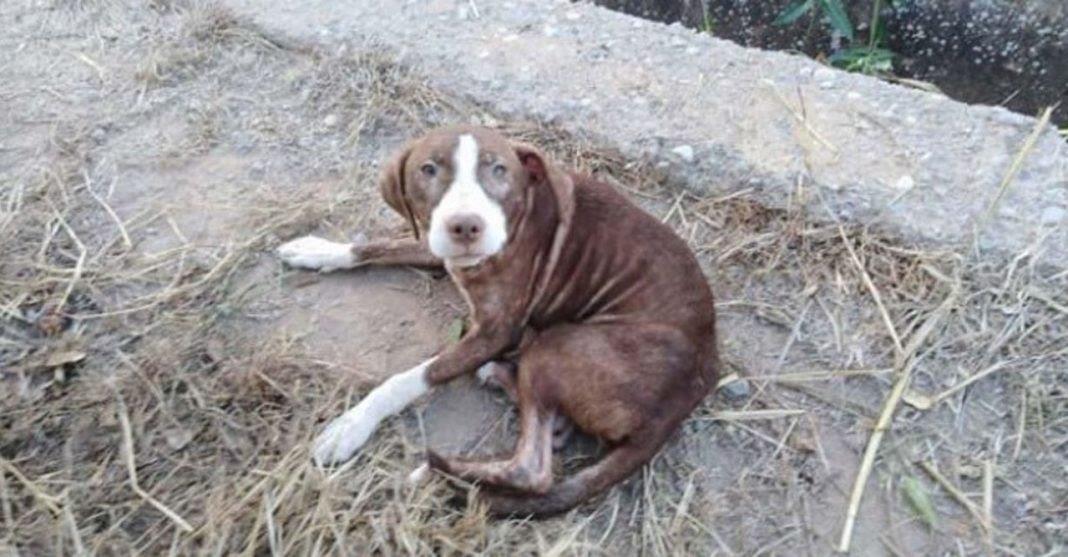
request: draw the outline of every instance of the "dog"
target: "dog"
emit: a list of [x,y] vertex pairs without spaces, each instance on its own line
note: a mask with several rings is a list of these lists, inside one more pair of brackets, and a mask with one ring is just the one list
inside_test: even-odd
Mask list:
[[[469,306],[472,326],[462,339],[416,367],[391,377],[331,424],[315,439],[313,458],[322,465],[341,463],[354,455],[383,419],[398,412],[437,385],[471,372],[503,388],[518,405],[519,432],[513,455],[502,460],[450,458],[428,451],[427,462],[413,473],[413,481],[434,470],[481,485],[479,496],[493,515],[546,516],[566,511],[622,481],[650,460],[716,383],[719,372],[713,294],[692,252],[671,229],[630,202],[611,186],[586,175],[563,172],[535,147],[510,141],[494,130],[470,126],[439,128],[406,145],[382,170],[379,186],[385,202],[408,222],[412,238],[341,244],[308,235],[280,246],[279,257],[290,266],[323,271],[385,265],[445,268]],[[564,417],[582,431],[603,441],[608,449],[597,462],[556,483],[552,475],[553,435]]]

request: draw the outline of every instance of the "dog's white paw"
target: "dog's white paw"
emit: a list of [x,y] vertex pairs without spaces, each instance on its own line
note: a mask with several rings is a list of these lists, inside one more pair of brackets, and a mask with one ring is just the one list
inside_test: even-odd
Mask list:
[[358,413],[347,413],[332,421],[327,427],[316,439],[314,443],[313,456],[315,462],[321,466],[340,464],[352,458],[355,454],[366,442],[373,432],[376,424],[373,420],[368,420]]
[[357,263],[352,244],[337,243],[315,236],[305,236],[285,243],[278,248],[277,252],[282,261],[293,267],[317,270],[324,272],[355,267]]
[[436,358],[432,358],[404,372],[392,376],[365,396],[359,403],[331,422],[315,441],[313,449],[313,459],[320,465],[336,464],[348,460],[365,444],[381,422],[388,417],[397,414],[429,390],[431,386],[426,379],[426,369]]
[[476,372],[476,378],[481,385],[492,387],[499,387],[495,381],[495,374],[496,368],[499,364],[493,360],[480,366]]

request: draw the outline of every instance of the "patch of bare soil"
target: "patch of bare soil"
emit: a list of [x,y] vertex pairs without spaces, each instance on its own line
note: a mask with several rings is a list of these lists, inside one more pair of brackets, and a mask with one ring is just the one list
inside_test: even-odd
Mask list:
[[[1042,555],[1063,551],[1068,517],[1066,366],[1068,359],[1068,274],[1034,267],[1027,252],[1004,266],[973,260],[970,254],[931,253],[871,235],[857,225],[809,222],[799,210],[768,210],[745,194],[694,200],[642,165],[540,126],[508,121],[437,93],[370,43],[328,52],[267,35],[207,2],[23,1],[0,4],[1,44],[13,55],[0,62],[0,387],[0,554],[451,554],[455,553],[825,555],[840,545],[848,515],[857,516],[849,547],[857,555],[980,554]],[[430,125],[477,120],[552,150],[558,160],[605,176],[690,241],[716,290],[726,372],[741,379],[707,402],[641,476],[562,518],[537,522],[487,520],[472,500],[457,506],[443,481],[412,490],[402,482],[427,445],[449,452],[482,455],[508,448],[513,418],[502,398],[461,379],[386,426],[350,465],[326,472],[311,465],[307,445],[320,427],[377,382],[451,343],[465,309],[446,279],[406,269],[321,275],[285,270],[270,253],[281,240],[311,232],[335,238],[399,234],[401,224],[379,200],[373,178],[380,158]],[[558,461],[562,469],[582,465],[598,447],[577,441]],[[815,195],[800,179],[797,196]]]

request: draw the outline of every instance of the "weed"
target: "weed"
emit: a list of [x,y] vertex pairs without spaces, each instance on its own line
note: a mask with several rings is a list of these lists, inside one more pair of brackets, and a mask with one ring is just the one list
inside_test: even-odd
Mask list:
[[709,13],[706,12],[703,17],[700,29],[701,33],[706,33],[710,35],[715,35],[715,27],[716,23]]
[[849,71],[872,75],[892,74],[895,53],[885,46],[885,26],[881,19],[882,1],[878,0],[874,2],[867,44],[858,44],[853,23],[850,19],[842,0],[802,0],[786,7],[773,22],[774,25],[783,26],[791,24],[807,14],[820,17],[828,22],[830,30],[848,41],[851,45],[834,53],[827,59],[832,65]]

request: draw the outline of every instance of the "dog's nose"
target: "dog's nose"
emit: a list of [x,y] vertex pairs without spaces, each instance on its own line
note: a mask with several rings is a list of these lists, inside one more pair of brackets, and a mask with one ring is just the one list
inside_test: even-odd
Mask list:
[[480,237],[485,228],[485,224],[483,219],[477,215],[471,214],[454,215],[446,221],[446,226],[450,237],[455,243],[467,245],[475,243]]

